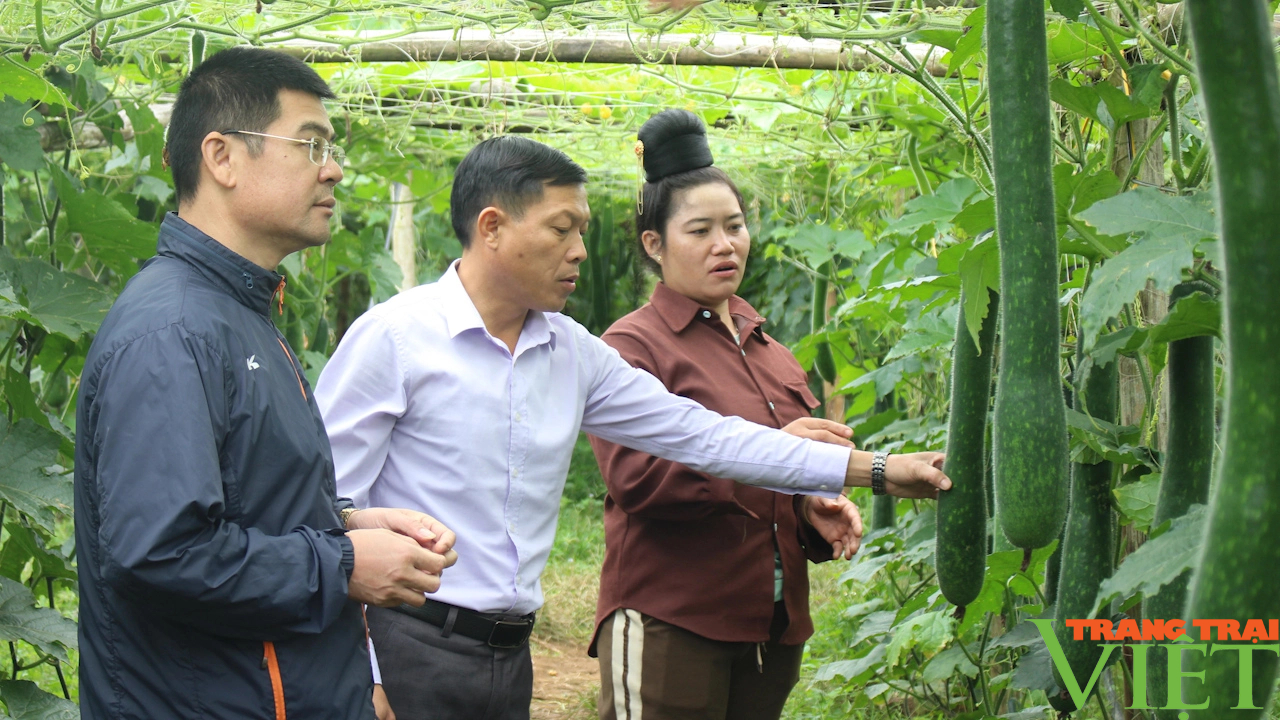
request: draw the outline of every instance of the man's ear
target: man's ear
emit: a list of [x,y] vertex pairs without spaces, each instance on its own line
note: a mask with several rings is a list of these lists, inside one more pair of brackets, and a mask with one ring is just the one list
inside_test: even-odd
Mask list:
[[477,217],[475,231],[472,240],[474,242],[478,241],[490,247],[496,247],[498,233],[501,227],[509,221],[509,216],[501,209],[495,206],[490,206],[483,209]]
[[217,132],[210,132],[203,140],[200,147],[201,151],[201,158],[202,174],[207,174],[217,184],[226,189],[233,189],[237,184],[235,168],[233,168],[231,154],[232,147],[227,136]]

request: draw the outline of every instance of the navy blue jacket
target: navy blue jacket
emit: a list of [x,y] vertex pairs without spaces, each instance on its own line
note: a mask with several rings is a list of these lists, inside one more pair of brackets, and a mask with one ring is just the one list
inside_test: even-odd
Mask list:
[[341,526],[339,511],[351,503],[337,497],[329,443],[312,393],[291,350],[269,317],[281,277],[244,259],[173,214],[162,223],[157,253],[129,283],[107,316],[88,353],[78,400],[75,470],[75,526],[80,588],[80,701],[84,718],[205,718],[210,719],[373,718],[371,673],[360,604],[348,599],[348,580],[355,562],[352,545]]

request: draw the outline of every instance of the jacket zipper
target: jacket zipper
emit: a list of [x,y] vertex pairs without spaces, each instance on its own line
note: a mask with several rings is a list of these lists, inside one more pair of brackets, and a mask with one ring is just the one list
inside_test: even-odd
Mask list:
[[278,660],[273,642],[263,641],[264,653],[262,667],[269,672],[275,711],[275,720],[287,720],[283,686]]
[[278,335],[277,340],[288,361],[291,368],[294,372],[302,396],[305,402],[307,397],[304,385],[297,369],[297,365],[294,364],[294,359],[292,354],[288,349],[283,340]]

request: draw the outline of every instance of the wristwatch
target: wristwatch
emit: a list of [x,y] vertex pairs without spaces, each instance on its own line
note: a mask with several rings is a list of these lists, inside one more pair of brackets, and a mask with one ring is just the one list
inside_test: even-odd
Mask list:
[[349,507],[341,510],[340,513],[340,518],[344,529],[349,527],[349,518],[356,513],[360,509],[353,507]]
[[871,473],[871,486],[873,495],[885,495],[887,491],[885,485],[885,470],[888,456],[890,455],[889,451],[881,450],[873,453]]

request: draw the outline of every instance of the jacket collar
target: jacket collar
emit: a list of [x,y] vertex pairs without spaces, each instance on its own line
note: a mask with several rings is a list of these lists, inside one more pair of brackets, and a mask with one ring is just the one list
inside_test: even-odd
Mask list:
[[[696,319],[699,313],[707,309],[695,301],[671,289],[660,281],[656,286],[650,298],[650,303],[674,333],[681,333]],[[760,327],[768,320],[759,315],[752,305],[735,294],[729,301],[729,311],[731,315],[743,318],[745,322],[743,329],[743,333],[753,333],[763,341],[769,341]]]
[[157,255],[181,260],[188,263],[246,307],[265,316],[269,316],[272,299],[283,281],[282,275],[261,267],[234,252],[172,212],[165,215],[159,233]]

